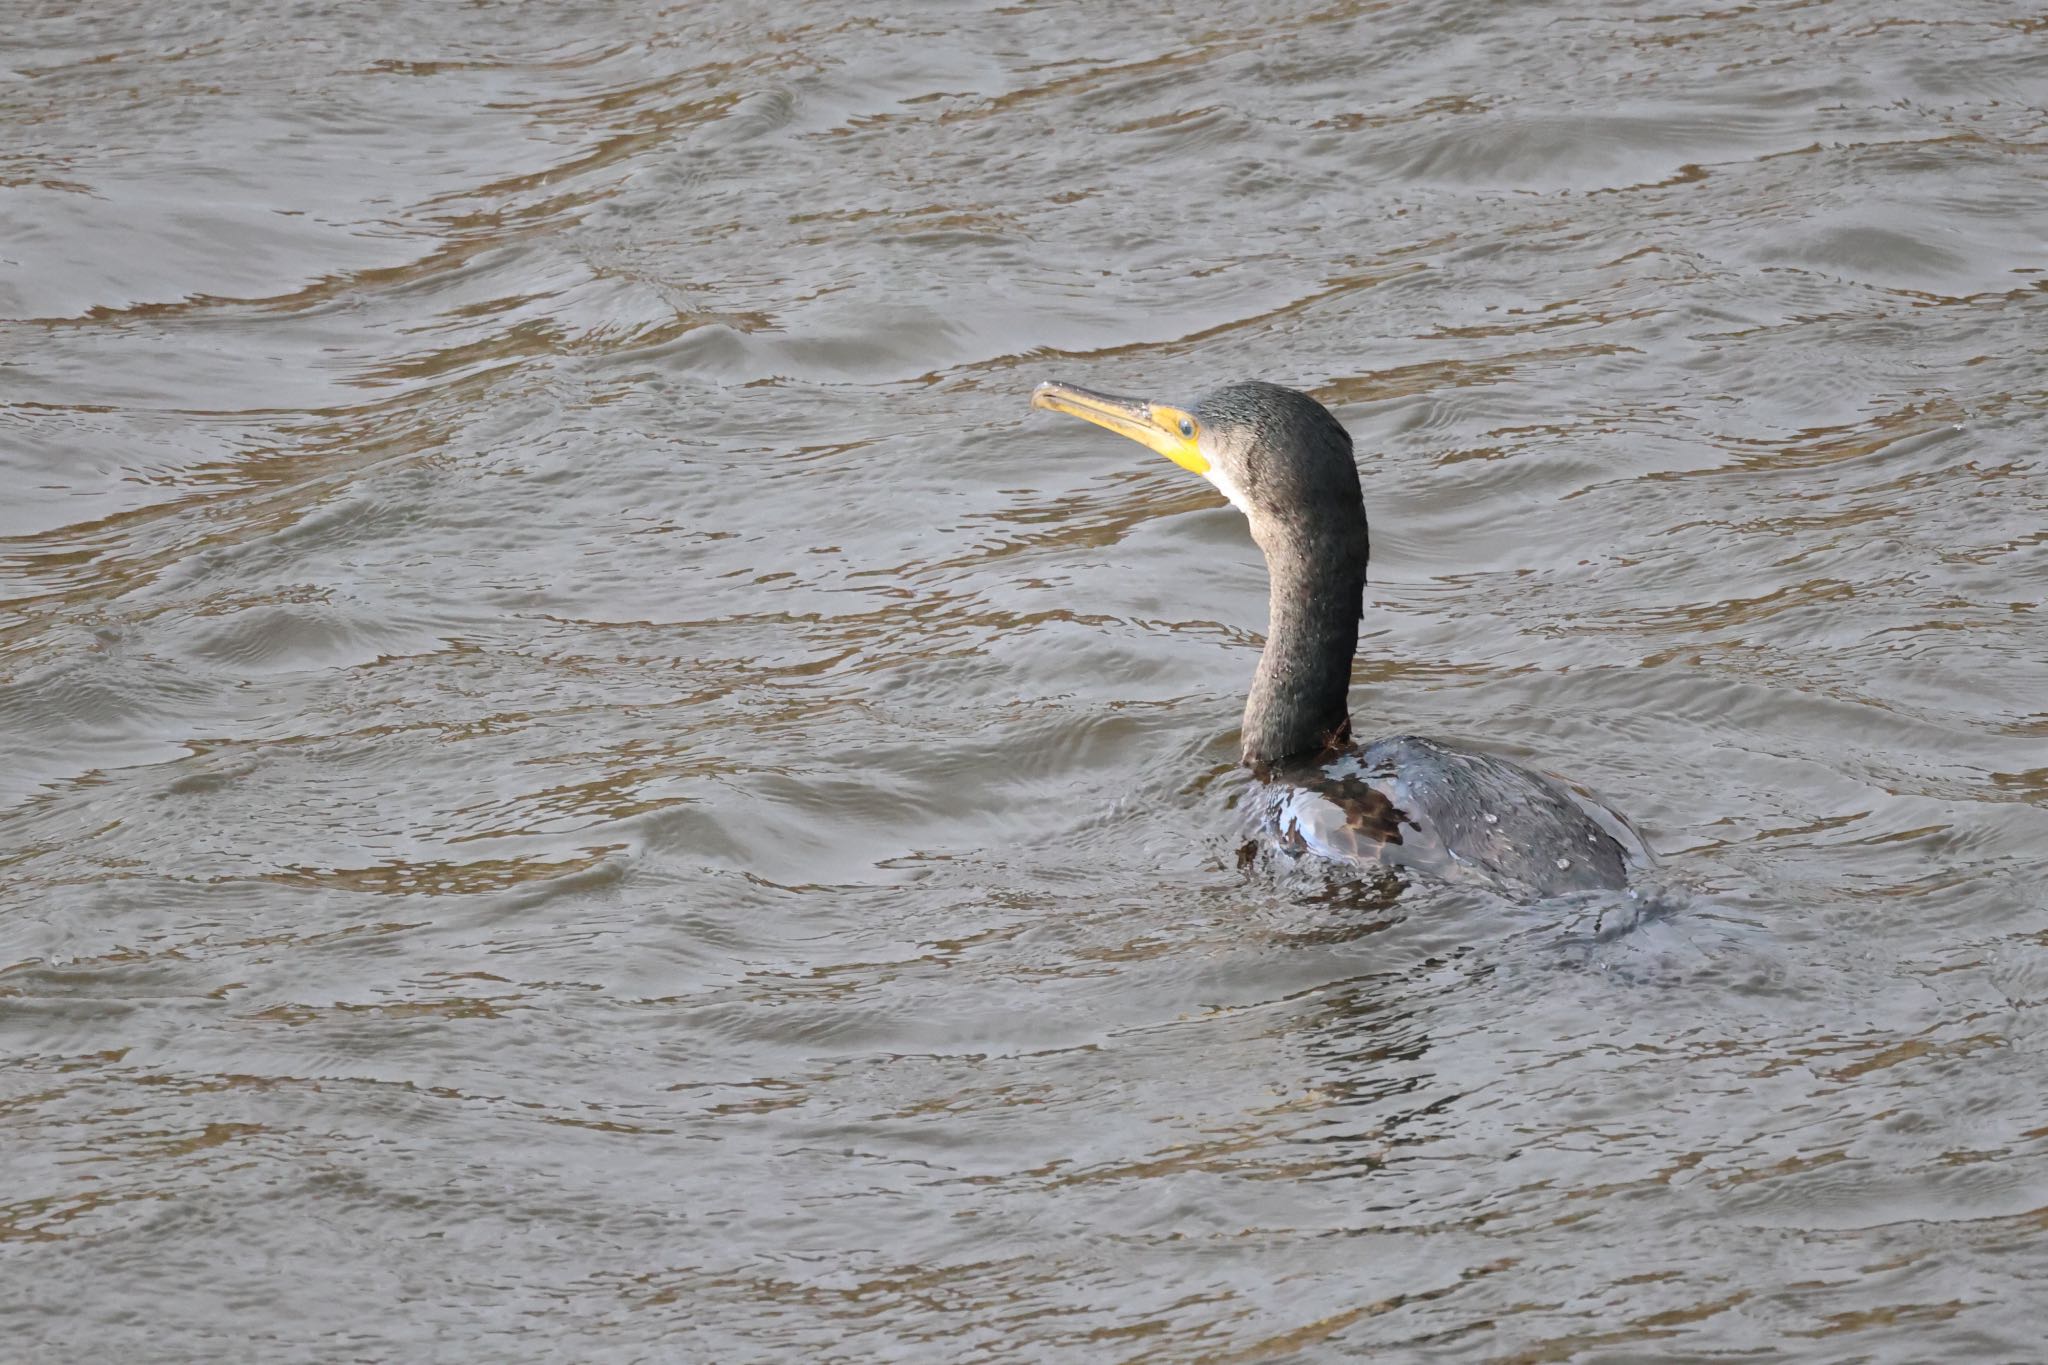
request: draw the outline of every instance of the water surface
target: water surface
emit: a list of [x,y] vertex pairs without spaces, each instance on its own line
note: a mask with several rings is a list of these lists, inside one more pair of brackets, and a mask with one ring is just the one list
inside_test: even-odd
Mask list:
[[[35,1359],[322,1360],[1664,1358],[2031,1359],[2048,1260],[2048,714],[2042,701],[2048,233],[2048,29],[2012,5],[1950,5],[1935,21],[1852,0],[1727,8],[1489,3],[516,6],[164,4],[18,12],[0,49],[0,790],[0,1326]],[[1238,861],[1234,725],[1264,627],[1264,573],[1235,512],[1163,459],[1026,405],[1042,377],[1182,400],[1242,376],[1313,390],[1356,434],[1376,553],[1354,695],[1361,733],[1441,733],[1566,773],[1627,810],[1657,849],[1670,911],[1628,933],[1428,886],[1386,903]]]

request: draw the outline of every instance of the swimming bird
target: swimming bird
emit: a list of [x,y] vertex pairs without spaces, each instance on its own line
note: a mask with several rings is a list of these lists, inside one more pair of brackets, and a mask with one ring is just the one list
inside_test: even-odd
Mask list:
[[1512,894],[1537,897],[1627,886],[1630,862],[1648,854],[1620,817],[1569,785],[1496,756],[1433,738],[1403,735],[1354,744],[1348,697],[1369,559],[1368,523],[1350,435],[1333,414],[1310,395],[1263,381],[1227,385],[1184,407],[1048,381],[1034,390],[1033,406],[1070,414],[1137,441],[1208,481],[1246,517],[1269,574],[1269,629],[1243,713],[1240,754],[1255,778],[1258,817],[1285,847],[1360,866],[1389,866],[1441,879],[1475,880]]

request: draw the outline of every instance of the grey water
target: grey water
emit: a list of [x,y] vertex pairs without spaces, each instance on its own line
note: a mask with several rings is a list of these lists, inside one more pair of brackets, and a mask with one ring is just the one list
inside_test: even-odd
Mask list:
[[[38,1361],[2038,1360],[2048,1269],[2048,462],[2048,20],[2013,4],[1157,3],[161,4],[0,6],[0,1357]],[[1443,734],[1568,776],[1628,813],[1657,854],[1655,904],[1521,906],[1422,882],[1391,899],[1241,860],[1236,721],[1264,630],[1265,574],[1236,511],[1164,459],[1027,404],[1044,377],[1178,400],[1247,376],[1313,391],[1355,435],[1375,551],[1352,700],[1360,734]]]

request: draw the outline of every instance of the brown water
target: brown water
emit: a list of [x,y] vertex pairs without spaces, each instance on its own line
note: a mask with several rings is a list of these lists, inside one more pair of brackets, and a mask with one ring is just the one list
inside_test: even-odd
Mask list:
[[[316,1361],[1645,1359],[2036,1360],[2048,1266],[2048,736],[2041,607],[2048,576],[2048,22],[2025,6],[1774,3],[1723,10],[1490,3],[904,6],[15,5],[0,35],[0,1125],[0,1325],[9,1358]],[[1049,376],[1180,399],[1248,375],[1313,389],[1357,435],[1377,557],[1354,696],[1362,731],[1447,734],[1569,773],[1632,815],[1661,854],[1663,914],[1614,938],[1572,913],[1417,886],[1389,910],[1311,878],[1238,867],[1234,727],[1264,626],[1264,573],[1237,517],[1204,485],[1133,445],[1026,407]]]

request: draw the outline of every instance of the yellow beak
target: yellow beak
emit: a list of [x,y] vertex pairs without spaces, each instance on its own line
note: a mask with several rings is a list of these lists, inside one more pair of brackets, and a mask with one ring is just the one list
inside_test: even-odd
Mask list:
[[1194,474],[1207,475],[1211,466],[1198,448],[1199,426],[1189,412],[1167,405],[1102,393],[1075,386],[1050,382],[1040,384],[1032,395],[1032,406],[1070,414],[1146,445]]

